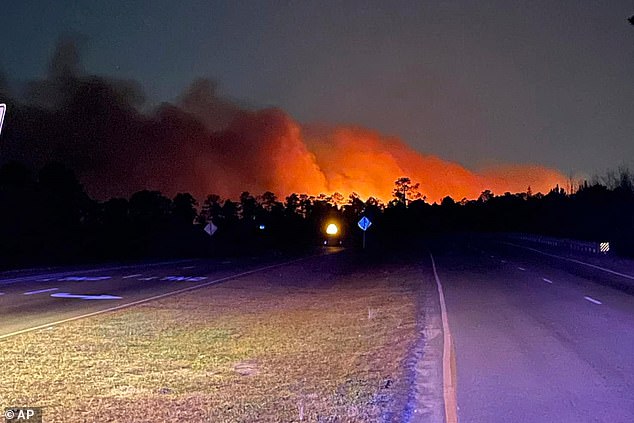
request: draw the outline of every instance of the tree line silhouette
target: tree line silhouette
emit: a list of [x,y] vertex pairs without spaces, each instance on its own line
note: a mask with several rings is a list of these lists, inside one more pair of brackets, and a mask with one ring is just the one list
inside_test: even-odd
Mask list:
[[[385,203],[373,197],[363,201],[356,193],[346,197],[340,194],[311,196],[304,194],[292,194],[282,200],[270,191],[256,196],[244,191],[236,201],[211,194],[200,203],[189,193],[180,193],[171,199],[157,191],[139,191],[126,198],[115,198],[105,201],[96,201],[88,196],[72,170],[58,163],[49,163],[34,174],[24,165],[12,161],[0,167],[0,267],[9,268],[27,265],[152,258],[228,255],[268,251],[300,250],[320,245],[325,238],[324,227],[329,222],[337,222],[345,246],[360,247],[362,232],[356,225],[361,216],[367,216],[373,223],[367,234],[369,248],[405,247],[422,238],[450,232],[523,232],[585,240],[610,241],[618,254],[634,255],[634,178],[626,168],[609,174],[603,179],[580,183],[574,192],[567,192],[558,186],[545,194],[532,192],[495,194],[485,190],[477,199],[457,201],[447,196],[438,204],[429,204],[421,194],[419,185],[405,177],[396,180],[392,200]],[[212,237],[202,230],[210,221],[219,229]]]

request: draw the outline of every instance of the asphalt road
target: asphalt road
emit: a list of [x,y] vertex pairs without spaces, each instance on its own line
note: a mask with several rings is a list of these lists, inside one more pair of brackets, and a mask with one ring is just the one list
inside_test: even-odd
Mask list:
[[108,266],[26,270],[0,273],[0,340],[26,330],[119,307],[123,307],[177,291],[189,289],[202,285],[210,285],[224,280],[297,260],[297,257],[274,257],[270,256],[235,259],[201,260],[188,260]]
[[[596,268],[496,242],[463,238],[455,238],[431,244],[444,293],[456,360],[457,401],[459,421],[485,423],[595,422],[630,423],[634,421],[634,281]],[[24,330],[135,303],[177,291],[220,282],[226,279],[296,260],[288,257],[225,260],[200,260],[118,266],[51,269],[0,273],[0,339]],[[412,259],[420,262],[421,282],[431,293],[433,276],[428,257],[423,254],[413,254]],[[619,262],[619,273],[634,275],[634,264],[628,269],[628,262]],[[592,258],[593,265],[601,265],[601,260]],[[419,385],[430,383],[428,375]],[[436,317],[427,321],[439,323]]]
[[[458,415],[460,422],[510,423],[565,422],[575,423],[588,422],[634,423],[634,299],[631,288],[632,281],[601,270],[494,241],[455,241],[436,244],[433,249],[446,300],[449,325],[455,347]],[[633,265],[630,274],[634,275]]]

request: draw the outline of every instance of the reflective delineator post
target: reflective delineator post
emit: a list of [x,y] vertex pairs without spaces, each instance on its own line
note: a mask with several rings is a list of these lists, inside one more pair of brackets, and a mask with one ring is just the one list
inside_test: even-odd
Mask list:
[[2,103],[0,103],[0,132],[1,134],[3,124],[3,120],[6,112],[6,104]]

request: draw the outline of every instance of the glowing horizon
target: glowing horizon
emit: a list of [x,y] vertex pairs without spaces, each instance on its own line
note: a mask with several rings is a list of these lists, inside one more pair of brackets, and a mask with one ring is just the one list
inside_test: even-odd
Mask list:
[[[355,192],[363,201],[373,197],[384,202],[391,201],[395,180],[406,176],[420,185],[419,191],[430,203],[438,202],[447,195],[458,201],[464,198],[475,199],[486,189],[498,194],[506,192],[526,192],[530,185],[532,192],[547,192],[558,184],[563,185],[567,179],[559,172],[539,165],[521,165],[505,164],[478,172],[470,170],[458,163],[417,152],[400,139],[383,135],[375,131],[353,126],[341,126],[317,131],[303,126],[279,109],[267,109],[243,114],[214,140],[219,142],[223,151],[228,145],[232,152],[216,157],[213,151],[204,151],[200,166],[210,161],[221,164],[217,169],[204,170],[202,180],[211,181],[203,188],[204,192],[220,194],[227,198],[234,198],[244,191],[254,193],[273,192],[283,198],[293,193],[312,196],[339,193],[346,197]],[[244,151],[254,145],[258,147],[258,151]]]

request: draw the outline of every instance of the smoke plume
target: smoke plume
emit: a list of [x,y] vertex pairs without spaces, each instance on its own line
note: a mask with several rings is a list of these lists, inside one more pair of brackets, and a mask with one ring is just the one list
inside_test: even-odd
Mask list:
[[220,96],[214,83],[203,79],[195,81],[173,104],[165,103],[149,111],[144,111],[144,97],[139,84],[134,81],[111,79],[88,74],[83,71],[76,44],[66,38],[60,42],[51,60],[49,73],[45,79],[30,82],[22,96],[11,96],[6,88],[0,89],[1,100],[10,104],[0,144],[0,162],[17,160],[38,168],[50,161],[58,161],[75,170],[89,194],[100,199],[128,195],[140,189],[157,189],[169,195],[179,192],[189,192],[200,198],[212,193],[235,199],[243,190],[255,193],[271,191],[283,197],[293,192],[313,194],[340,192],[345,195],[355,192],[364,198],[371,196],[390,200],[395,179],[406,176],[420,183],[421,191],[432,202],[448,195],[456,199],[477,197],[483,190],[521,192],[531,186],[533,192],[545,191],[566,180],[558,171],[537,166],[508,165],[480,172],[471,171],[458,164],[415,151],[401,140],[359,127],[316,127],[302,125],[280,109],[248,110]]

